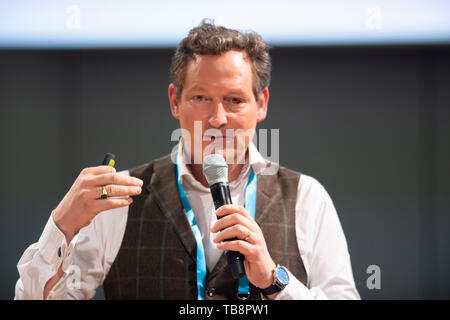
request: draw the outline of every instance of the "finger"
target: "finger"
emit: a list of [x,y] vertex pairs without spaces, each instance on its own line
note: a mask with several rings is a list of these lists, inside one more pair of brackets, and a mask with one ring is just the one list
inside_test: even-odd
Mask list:
[[81,171],[82,174],[91,175],[97,175],[107,173],[116,173],[116,169],[113,167],[104,165],[100,165],[102,166],[90,167],[86,168]]
[[137,186],[141,187],[143,185],[143,181],[141,179],[123,174],[117,173],[105,173],[107,174],[94,175],[87,179],[89,185],[94,186],[116,185],[133,186]]
[[[131,186],[111,185],[106,185],[105,188],[107,193],[107,197],[118,197],[131,196],[135,196],[141,193],[142,192],[142,188],[137,186]],[[89,199],[99,199],[102,191],[102,187],[93,187],[89,193]]]
[[251,216],[247,210],[242,206],[230,204],[226,205],[222,205],[218,210],[217,208],[216,215],[221,217],[224,216],[234,213],[238,213],[249,219],[252,219]]
[[215,238],[212,240],[216,243],[220,243],[221,241],[225,241],[229,239],[237,238],[240,240],[246,241],[252,244],[256,244],[256,233],[252,232],[247,228],[241,225],[235,225],[231,227],[221,231],[221,232],[217,234]]
[[89,200],[87,203],[90,208],[94,211],[98,213],[105,211],[122,207],[130,205],[133,201],[133,199],[128,197],[129,198],[110,198],[97,200],[97,199],[93,200]]
[[242,225],[246,227],[252,231],[256,231],[258,227],[254,225],[257,224],[252,220],[251,220],[244,216],[238,213],[234,213],[226,216],[220,219],[215,223],[211,229],[211,232],[214,233],[232,226],[238,224]]
[[251,261],[255,259],[251,259],[255,256],[256,248],[256,246],[245,241],[241,240],[233,240],[231,241],[225,241],[218,244],[217,243],[217,247],[219,250],[230,251],[237,251],[244,255],[246,259],[250,260]]

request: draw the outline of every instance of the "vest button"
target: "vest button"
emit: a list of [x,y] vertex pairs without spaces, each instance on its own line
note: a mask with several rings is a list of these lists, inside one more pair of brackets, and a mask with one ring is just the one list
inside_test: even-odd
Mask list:
[[207,291],[207,296],[209,297],[213,297],[215,294],[215,288],[211,287],[213,288],[209,288]]

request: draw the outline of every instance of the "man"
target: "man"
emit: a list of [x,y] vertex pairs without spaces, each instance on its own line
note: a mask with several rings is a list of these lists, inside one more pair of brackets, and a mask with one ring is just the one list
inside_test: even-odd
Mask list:
[[[167,156],[132,170],[117,174],[114,168],[103,166],[84,169],[66,195],[52,213],[40,239],[26,250],[18,264],[20,278],[16,285],[16,299],[88,299],[94,296],[96,288],[103,284],[106,297],[116,299],[234,299],[239,298],[262,299],[359,299],[354,283],[346,241],[331,199],[321,185],[311,177],[293,172],[265,160],[251,142],[257,124],[265,119],[267,112],[271,65],[267,45],[259,35],[253,33],[245,34],[204,22],[180,42],[172,62],[168,93],[172,115],[179,121],[182,135],[175,157]],[[222,154],[228,164],[228,175],[233,203],[215,210],[206,179],[202,172],[202,157],[211,152]],[[224,254],[228,250],[243,253],[246,279],[233,280]],[[256,200],[255,210],[248,209],[247,196],[253,189]],[[250,189],[246,184],[257,178],[256,188]],[[106,190],[108,198],[103,200],[99,195]]]

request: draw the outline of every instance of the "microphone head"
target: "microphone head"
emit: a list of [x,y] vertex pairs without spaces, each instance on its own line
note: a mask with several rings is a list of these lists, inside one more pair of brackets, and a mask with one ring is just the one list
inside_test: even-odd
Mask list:
[[204,158],[203,163],[203,172],[209,185],[211,186],[219,182],[228,183],[228,166],[225,160],[222,155],[218,154],[210,154]]

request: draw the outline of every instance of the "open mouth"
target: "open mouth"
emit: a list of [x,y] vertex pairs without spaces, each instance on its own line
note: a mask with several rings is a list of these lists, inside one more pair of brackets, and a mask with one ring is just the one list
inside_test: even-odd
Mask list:
[[214,142],[218,141],[217,142],[230,140],[232,139],[231,137],[223,136],[205,136],[206,139],[204,140],[211,140],[209,141]]

